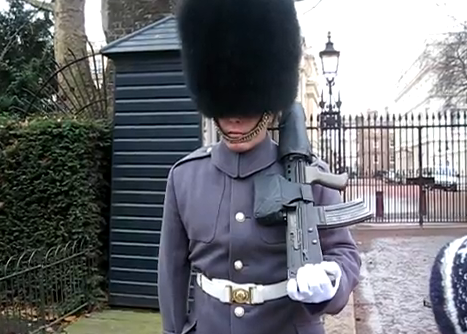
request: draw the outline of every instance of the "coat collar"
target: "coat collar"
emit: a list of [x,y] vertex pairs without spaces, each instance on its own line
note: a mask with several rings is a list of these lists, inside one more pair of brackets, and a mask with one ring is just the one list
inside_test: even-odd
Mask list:
[[274,164],[277,160],[277,145],[268,134],[265,139],[251,150],[246,152],[240,153],[234,152],[229,149],[222,139],[212,150],[212,161],[215,166],[223,172],[233,178],[245,178]]

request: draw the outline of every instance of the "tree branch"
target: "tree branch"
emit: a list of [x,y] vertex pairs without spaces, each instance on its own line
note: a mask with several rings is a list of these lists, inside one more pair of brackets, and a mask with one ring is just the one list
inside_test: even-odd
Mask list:
[[446,38],[437,45],[437,51],[434,55],[433,60],[435,65],[434,70],[435,81],[431,91],[437,96],[444,99],[446,104],[457,104],[466,101],[467,83],[467,65],[466,61],[467,51],[467,29],[456,32],[449,33]]
[[53,13],[54,11],[54,5],[51,1],[51,3],[47,2],[44,0],[21,0],[28,4],[40,10],[48,11],[49,12]]
[[[35,15],[39,10],[44,10],[53,13],[54,0],[50,3],[45,2],[45,0],[22,0],[36,8]],[[0,63],[4,58],[9,50],[15,39],[21,32],[26,26],[30,22],[24,22],[20,27],[20,28],[13,33],[13,35],[8,37],[7,40],[8,41],[5,47],[4,48],[0,53]]]

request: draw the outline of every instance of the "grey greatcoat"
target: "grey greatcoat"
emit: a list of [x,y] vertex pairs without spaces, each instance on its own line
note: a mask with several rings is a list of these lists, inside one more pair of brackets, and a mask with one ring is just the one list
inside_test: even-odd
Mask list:
[[[160,306],[164,334],[325,334],[321,314],[336,314],[344,308],[351,292],[358,283],[361,260],[355,243],[347,227],[321,232],[321,243],[325,260],[337,262],[341,267],[343,274],[340,286],[336,295],[331,301],[318,304],[307,304],[294,301],[287,296],[257,305],[240,305],[224,303],[208,295],[195,284],[194,293],[194,309],[187,313],[188,287],[191,267],[210,278],[227,279],[236,283],[273,284],[287,279],[286,238],[286,226],[267,227],[259,225],[253,217],[253,180],[260,171],[276,172],[281,173],[282,169],[277,160],[277,144],[269,136],[250,152],[239,154],[229,150],[222,140],[211,148],[200,148],[175,164],[169,173],[161,237],[158,274]],[[312,189],[316,203],[320,205],[335,204],[342,201],[339,192],[317,185]]]

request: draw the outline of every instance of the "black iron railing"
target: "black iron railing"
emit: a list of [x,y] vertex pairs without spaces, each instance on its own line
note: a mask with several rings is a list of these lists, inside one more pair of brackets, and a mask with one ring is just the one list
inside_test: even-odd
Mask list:
[[[380,222],[467,222],[467,115],[466,110],[453,109],[442,113],[412,115],[414,114],[396,115],[371,113],[353,116],[342,115],[339,122],[324,122],[325,114],[311,119],[308,129],[314,152],[327,162],[333,172],[347,172],[350,176],[348,188],[343,194],[345,200],[363,198],[371,208],[375,215],[374,220]],[[273,137],[277,138],[277,128],[272,128]]]
[[78,312],[88,306],[90,298],[92,274],[96,262],[93,255],[93,249],[82,242],[71,242],[63,246],[59,246],[46,250],[35,250],[27,251],[20,255],[12,257],[0,267],[0,334],[26,334],[45,333],[47,329],[60,324],[63,319]]

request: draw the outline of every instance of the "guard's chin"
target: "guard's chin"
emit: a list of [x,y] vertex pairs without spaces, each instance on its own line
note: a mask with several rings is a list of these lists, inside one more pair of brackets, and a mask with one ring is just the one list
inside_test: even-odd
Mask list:
[[226,144],[228,148],[232,151],[239,153],[245,152],[251,150],[254,146],[254,145],[253,141],[244,142],[238,143],[232,143],[227,141]]

